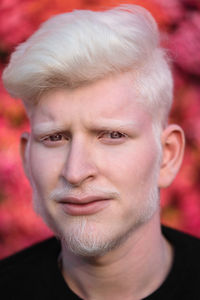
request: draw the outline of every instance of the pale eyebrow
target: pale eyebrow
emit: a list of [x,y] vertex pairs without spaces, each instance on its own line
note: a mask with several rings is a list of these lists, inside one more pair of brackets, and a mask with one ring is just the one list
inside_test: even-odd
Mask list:
[[90,127],[90,130],[96,129],[103,130],[121,130],[132,129],[139,125],[137,121],[136,123],[134,120],[127,122],[123,120],[111,120],[105,119],[107,120],[99,120],[93,124],[90,124],[89,129]]
[[40,135],[50,133],[52,132],[63,131],[67,129],[59,125],[53,124],[48,122],[46,123],[42,123],[34,125],[32,130],[35,135]]
[[[86,127],[88,131],[108,130],[121,130],[132,129],[136,127],[138,127],[138,123],[133,120],[128,122],[121,120],[110,119],[112,120],[107,119],[105,120],[98,120],[98,122],[95,121],[94,123],[92,122]],[[61,131],[59,132],[68,131],[67,128],[66,123],[64,126],[56,124],[49,122],[46,123],[42,123],[34,125],[32,130],[34,135],[39,135],[51,133]]]

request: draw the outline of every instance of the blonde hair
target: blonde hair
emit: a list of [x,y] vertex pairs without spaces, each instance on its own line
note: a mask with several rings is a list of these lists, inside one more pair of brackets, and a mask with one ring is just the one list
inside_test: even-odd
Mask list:
[[26,106],[30,106],[35,104],[42,93],[55,88],[67,88],[72,89],[98,80],[107,76],[130,71],[134,74],[133,79],[133,86],[137,85],[144,105],[151,107],[156,115],[160,119],[163,124],[166,122],[171,105],[172,99],[173,82],[165,51],[160,47],[159,34],[155,20],[147,10],[137,5],[121,5],[121,6],[105,11],[76,10],[70,13],[66,13],[54,16],[42,24],[40,28],[25,42],[18,46],[12,56],[9,64],[3,73],[3,80],[5,87],[12,97],[17,98],[21,98]]

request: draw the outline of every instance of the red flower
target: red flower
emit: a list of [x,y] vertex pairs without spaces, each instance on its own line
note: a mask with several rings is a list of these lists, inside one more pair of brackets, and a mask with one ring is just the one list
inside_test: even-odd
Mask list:
[[173,53],[177,63],[182,69],[191,74],[200,75],[200,38],[199,40],[200,34],[200,13],[195,12],[190,14],[189,14],[188,18],[180,23],[179,28],[171,35],[170,40],[170,47]]
[[33,29],[28,18],[27,9],[29,2],[29,0],[1,0],[0,18],[1,22],[0,31],[0,44],[1,48],[6,49],[11,47],[22,41],[29,36]]

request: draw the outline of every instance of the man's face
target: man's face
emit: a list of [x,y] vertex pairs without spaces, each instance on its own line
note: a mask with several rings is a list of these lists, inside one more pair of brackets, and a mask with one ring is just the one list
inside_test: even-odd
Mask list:
[[158,209],[158,200],[157,183],[159,167],[159,154],[152,128],[152,122],[150,114],[138,102],[138,95],[131,86],[131,78],[124,74],[117,77],[109,78],[97,82],[90,85],[72,90],[60,90],[52,91],[43,95],[39,103],[32,112],[31,119],[32,131],[30,135],[26,149],[26,166],[28,175],[34,191],[34,202],[36,210],[43,217],[46,222],[61,239],[65,240],[69,248],[77,254],[86,255],[99,255],[127,240],[126,237],[131,236],[135,229],[147,222]]

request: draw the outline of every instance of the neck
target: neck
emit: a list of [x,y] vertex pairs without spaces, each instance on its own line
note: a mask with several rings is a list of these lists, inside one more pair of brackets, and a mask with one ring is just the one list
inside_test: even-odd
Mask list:
[[78,295],[84,299],[122,299],[141,299],[149,295],[159,287],[165,279],[170,269],[172,262],[172,249],[161,233],[159,216],[155,215],[150,221],[139,228],[118,248],[108,252],[105,256],[88,258],[84,257],[78,257],[71,253],[63,246],[62,258],[63,264],[63,275],[69,287]]

